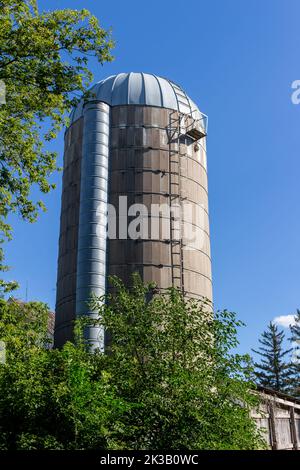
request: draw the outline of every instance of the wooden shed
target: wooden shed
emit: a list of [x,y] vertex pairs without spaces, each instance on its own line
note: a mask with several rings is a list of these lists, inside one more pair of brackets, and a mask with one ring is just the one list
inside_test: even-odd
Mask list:
[[271,450],[300,450],[300,400],[289,395],[262,387],[257,387],[261,402],[258,410],[252,412],[251,414],[260,429],[262,429],[269,447]]

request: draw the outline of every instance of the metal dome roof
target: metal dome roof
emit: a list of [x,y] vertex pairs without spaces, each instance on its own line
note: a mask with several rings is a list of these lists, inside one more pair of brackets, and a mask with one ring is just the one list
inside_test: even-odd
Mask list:
[[[181,87],[169,80],[152,74],[144,73],[132,73],[122,73],[111,76],[95,84],[90,90],[92,94],[91,99],[95,99],[106,103],[112,106],[121,105],[144,105],[161,107],[175,110],[185,114],[193,113],[195,118],[201,114],[195,103],[189,98]],[[72,123],[82,116],[83,100],[78,104],[73,110],[70,117]]]

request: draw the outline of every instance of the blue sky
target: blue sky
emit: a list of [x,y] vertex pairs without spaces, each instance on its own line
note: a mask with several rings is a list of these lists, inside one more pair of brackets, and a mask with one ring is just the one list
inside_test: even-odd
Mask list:
[[[180,84],[209,118],[208,155],[211,236],[213,267],[214,299],[216,307],[235,310],[248,327],[240,332],[241,351],[249,351],[268,322],[277,316],[291,314],[300,306],[299,278],[300,252],[300,168],[299,157],[300,135],[300,107],[291,103],[291,83],[300,77],[300,67],[298,46],[300,37],[299,21],[300,5],[299,0],[192,0],[186,3],[171,0],[144,2],[133,0],[108,2],[85,0],[39,0],[42,9],[69,8],[88,8],[98,17],[105,28],[112,27],[116,45],[114,62],[103,66],[91,64],[96,81],[118,72],[143,71],[165,76]],[[14,240],[6,246],[7,260],[12,267],[8,277],[19,280],[21,287],[17,296],[24,298],[28,282],[28,298],[43,300],[54,308],[60,207],[61,175],[57,175],[52,179],[58,183],[57,190],[45,198],[48,209],[33,226],[13,219]],[[62,134],[50,147],[59,153],[59,162],[62,162],[63,138]]]

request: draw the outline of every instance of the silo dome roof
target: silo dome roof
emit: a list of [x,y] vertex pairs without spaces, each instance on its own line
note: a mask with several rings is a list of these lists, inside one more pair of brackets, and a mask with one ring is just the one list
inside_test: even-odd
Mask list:
[[[102,101],[112,106],[123,105],[144,105],[161,107],[175,110],[185,114],[193,113],[194,118],[197,113],[201,114],[195,103],[187,96],[185,92],[180,86],[169,80],[152,74],[144,73],[132,73],[122,73],[115,75],[109,77],[96,83],[90,90],[92,94],[91,99]],[[82,116],[83,102],[82,100],[72,112],[70,118],[72,123]]]

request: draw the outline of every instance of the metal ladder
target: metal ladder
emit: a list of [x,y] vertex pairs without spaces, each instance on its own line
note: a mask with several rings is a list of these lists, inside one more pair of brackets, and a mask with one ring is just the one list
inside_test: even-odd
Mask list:
[[[181,175],[180,133],[181,121],[182,115],[175,111],[169,113],[168,145],[169,143],[169,193],[170,215],[170,247],[171,267],[172,287],[177,287],[184,293],[183,253],[182,230],[182,222],[181,218],[182,212]],[[179,209],[179,221],[175,218],[172,209],[177,205]]]
[[[185,294],[184,283],[183,254],[182,225],[183,227],[182,215],[183,211],[182,203],[183,197],[181,189],[181,166],[182,156],[180,146],[182,136],[190,137],[195,143],[206,136],[207,126],[207,116],[201,112],[199,116],[194,117],[195,111],[197,115],[196,109],[192,110],[189,99],[185,92],[173,82],[172,85],[176,93],[176,97],[178,105],[178,111],[174,111],[170,112],[169,117],[168,141],[169,145],[169,192],[170,212],[174,205],[176,199],[180,209],[179,234],[176,234],[175,221],[171,212],[170,215],[170,244],[171,264],[172,286],[180,288],[183,294]],[[181,131],[183,118],[185,121],[184,125],[185,129],[183,134]],[[175,145],[177,142],[177,151]],[[183,155],[187,158],[187,154]]]

